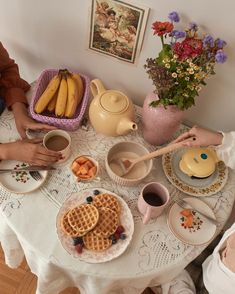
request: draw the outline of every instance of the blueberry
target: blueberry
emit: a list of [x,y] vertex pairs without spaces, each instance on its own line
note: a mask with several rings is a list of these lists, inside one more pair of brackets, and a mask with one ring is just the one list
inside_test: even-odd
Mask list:
[[93,200],[92,196],[90,196],[86,198],[86,201],[89,203],[91,203]]
[[125,235],[127,234],[122,233],[120,236],[121,241],[122,240],[125,240],[127,236]]
[[79,244],[83,244],[83,240],[82,237],[74,237],[73,240],[73,245],[75,246]]
[[112,244],[116,244],[117,242],[117,240],[116,239],[112,239]]
[[100,194],[100,191],[99,190],[95,190],[94,189],[93,194],[96,195]]

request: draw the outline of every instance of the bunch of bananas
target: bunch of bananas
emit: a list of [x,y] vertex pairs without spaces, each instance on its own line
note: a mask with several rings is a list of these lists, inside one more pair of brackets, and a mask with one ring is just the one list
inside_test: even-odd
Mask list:
[[50,81],[44,92],[42,94],[35,105],[34,109],[36,113],[41,113],[46,110],[50,112],[55,114],[56,116],[61,117],[72,118],[74,115],[78,105],[81,103],[83,96],[84,92],[84,88],[81,76],[77,74],[69,72],[66,68],[62,70],[59,70],[58,74],[53,77]]

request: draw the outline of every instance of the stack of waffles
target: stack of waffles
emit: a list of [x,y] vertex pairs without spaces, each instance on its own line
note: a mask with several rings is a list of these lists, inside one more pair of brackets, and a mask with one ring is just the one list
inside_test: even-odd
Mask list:
[[61,219],[61,228],[65,233],[73,238],[82,238],[83,244],[86,249],[99,252],[108,249],[112,244],[112,238],[110,238],[116,231],[119,225],[120,205],[116,197],[110,194],[104,193],[105,194],[100,194],[94,197],[88,197],[92,200],[88,203],[83,204],[74,207],[65,213]]

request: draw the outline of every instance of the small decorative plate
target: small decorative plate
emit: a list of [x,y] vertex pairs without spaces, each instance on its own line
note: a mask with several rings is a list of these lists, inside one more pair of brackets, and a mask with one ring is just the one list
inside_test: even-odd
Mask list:
[[[214,235],[216,231],[216,225],[213,224],[208,220],[200,214],[193,210],[192,209],[192,213],[193,221],[189,224],[188,220],[188,216],[180,213],[184,211],[184,209],[180,207],[177,203],[173,203],[170,207],[168,211],[168,220],[167,218],[168,225],[171,231],[178,239],[187,244],[195,246],[198,245],[203,245],[207,243],[212,240]],[[200,210],[209,216],[215,219],[216,218],[212,210],[206,203],[201,200],[197,198],[188,198],[184,199],[195,208],[200,207]]]
[[[101,263],[109,261],[121,255],[126,249],[131,241],[134,230],[134,224],[133,217],[129,208],[126,202],[119,196],[114,193],[101,188],[91,188],[84,190],[80,191],[77,193],[73,193],[63,204],[58,213],[56,223],[58,236],[65,250],[74,257],[86,262],[91,263]],[[73,244],[73,239],[69,236],[63,232],[60,225],[61,219],[66,212],[73,207],[81,204],[86,202],[86,198],[90,196],[96,197],[92,193],[95,190],[99,190],[100,193],[107,193],[112,195],[116,197],[121,207],[120,218],[120,224],[125,228],[126,240],[118,240],[116,244],[114,244],[106,250],[101,252],[97,252],[89,250],[84,248],[81,254],[77,253]]]
[[[29,172],[25,171],[20,171],[18,172],[17,172],[0,173],[0,184],[5,188],[11,192],[14,193],[19,194],[23,194],[31,192],[37,189],[43,184],[46,179],[48,172],[49,171],[41,171],[39,172],[41,177],[40,179],[31,176]],[[4,160],[0,162],[0,168],[3,169],[16,169],[22,168],[28,166],[28,164],[21,162]]]
[[210,176],[206,178],[200,178],[190,177],[181,171],[179,167],[179,163],[185,150],[186,149],[179,149],[175,151],[164,155],[163,154],[162,161],[163,169],[166,176],[171,183],[177,188],[183,192],[190,195],[195,196],[209,196],[214,194],[221,190],[227,182],[228,174],[228,169],[222,161],[217,163],[215,172]]

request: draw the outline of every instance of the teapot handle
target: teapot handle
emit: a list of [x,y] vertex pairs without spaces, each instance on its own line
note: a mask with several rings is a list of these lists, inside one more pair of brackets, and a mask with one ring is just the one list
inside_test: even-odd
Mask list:
[[90,87],[93,97],[94,97],[103,92],[106,91],[106,90],[103,85],[101,81],[99,79],[95,79],[90,82]]

